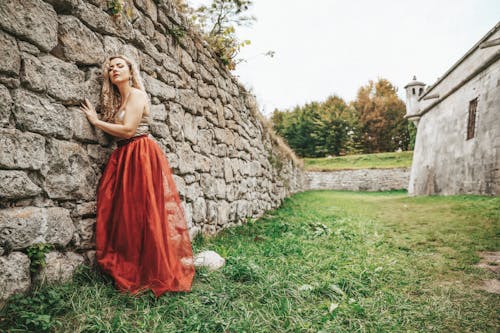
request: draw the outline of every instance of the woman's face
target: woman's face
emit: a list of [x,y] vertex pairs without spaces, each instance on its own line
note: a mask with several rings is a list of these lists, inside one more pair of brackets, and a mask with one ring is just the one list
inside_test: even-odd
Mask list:
[[124,81],[128,82],[131,75],[129,66],[127,64],[125,60],[120,58],[115,58],[110,61],[110,64],[108,70],[109,77],[112,83],[116,85]]

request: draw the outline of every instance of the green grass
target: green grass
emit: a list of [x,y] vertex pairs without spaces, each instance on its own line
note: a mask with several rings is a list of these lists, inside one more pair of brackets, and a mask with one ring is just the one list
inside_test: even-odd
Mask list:
[[328,158],[304,158],[304,166],[306,171],[326,171],[375,168],[377,169],[392,168],[407,168],[411,166],[413,155],[413,151],[406,151],[402,152],[380,153],[374,154],[352,155]]
[[198,238],[194,244],[195,252],[211,248],[227,258],[226,267],[214,272],[198,269],[191,293],[167,294],[157,299],[149,292],[136,298],[115,292],[110,279],[84,267],[69,284],[40,288],[29,296],[15,296],[0,313],[0,330],[15,332],[48,330],[58,332],[411,332],[495,332],[500,325],[500,296],[475,289],[482,279],[492,279],[493,274],[474,266],[478,261],[477,251],[499,250],[500,198],[475,196],[433,197],[408,198],[404,192],[366,193],[323,191],[314,191],[297,194],[286,200],[280,209],[270,212],[258,221],[226,230],[212,239]]

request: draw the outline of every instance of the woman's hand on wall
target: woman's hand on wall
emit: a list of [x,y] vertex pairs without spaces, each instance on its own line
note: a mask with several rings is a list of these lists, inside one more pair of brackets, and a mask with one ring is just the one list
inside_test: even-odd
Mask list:
[[80,109],[84,112],[87,118],[91,124],[95,126],[98,120],[98,117],[94,107],[90,101],[86,98],[85,99],[83,103],[82,101],[81,107]]

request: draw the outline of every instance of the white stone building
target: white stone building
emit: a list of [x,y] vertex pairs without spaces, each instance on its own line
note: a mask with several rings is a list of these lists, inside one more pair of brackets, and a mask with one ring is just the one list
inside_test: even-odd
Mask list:
[[407,118],[414,121],[417,126],[417,133],[410,179],[408,191],[410,195],[418,195],[441,194],[446,195],[468,193],[475,194],[500,195],[500,22],[494,27],[459,60],[433,85],[425,90],[425,83],[414,80],[405,86],[407,99]]

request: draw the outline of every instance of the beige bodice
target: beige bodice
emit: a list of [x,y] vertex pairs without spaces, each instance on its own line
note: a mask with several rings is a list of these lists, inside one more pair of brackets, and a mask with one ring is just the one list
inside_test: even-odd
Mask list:
[[[133,137],[141,135],[148,134],[150,133],[149,128],[150,120],[149,115],[145,115],[144,111],[143,114],[139,124]],[[124,115],[126,110],[122,110],[117,113],[117,114],[115,118],[115,123],[122,124],[123,124]]]

